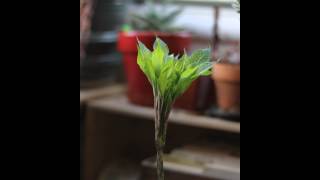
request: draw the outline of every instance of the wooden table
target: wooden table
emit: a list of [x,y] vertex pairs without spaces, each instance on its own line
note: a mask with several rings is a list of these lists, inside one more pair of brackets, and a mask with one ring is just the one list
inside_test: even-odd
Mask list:
[[[94,180],[98,178],[99,174],[106,164],[122,158],[129,159],[138,164],[143,160],[155,154],[154,145],[154,122],[153,124],[154,111],[152,107],[144,107],[131,104],[123,93],[114,95],[89,101],[87,105],[87,112],[85,122],[86,133],[85,140],[85,170],[84,174],[85,180]],[[236,136],[240,138],[240,122],[234,122],[218,118],[209,117],[182,110],[173,110],[170,115],[169,121],[168,140],[166,147],[169,151],[179,146],[193,142],[202,137],[222,132]]]
[[[194,127],[216,130],[225,131],[233,133],[240,133],[240,123],[218,118],[209,117],[189,112],[190,111],[180,110],[174,109],[171,113],[169,119],[169,123],[173,123],[183,125]],[[110,112],[115,113],[128,115],[129,117],[142,118],[140,119],[153,120],[154,118],[154,110],[153,108],[134,105],[128,102],[126,96],[122,95],[115,96],[109,97],[89,102],[91,108],[96,108],[101,110]]]
[[80,90],[80,172],[81,180],[83,179],[82,177],[82,173],[83,163],[82,165],[83,159],[83,148],[85,133],[84,135],[85,131],[84,119],[86,115],[86,109],[87,103],[93,100],[112,95],[119,93],[124,93],[125,89],[125,86],[120,84],[116,84],[118,85],[111,85],[103,87],[95,88],[90,89]]
[[80,90],[80,106],[91,100],[92,100],[106,96],[111,95],[113,95],[117,93],[123,93],[125,90],[125,86],[120,84],[118,85],[114,85],[103,87],[91,89]]

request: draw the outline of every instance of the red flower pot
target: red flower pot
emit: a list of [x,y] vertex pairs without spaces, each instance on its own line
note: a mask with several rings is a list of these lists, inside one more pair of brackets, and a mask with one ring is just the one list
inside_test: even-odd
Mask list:
[[[153,95],[152,88],[146,77],[140,69],[137,63],[137,38],[143,43],[150,49],[152,50],[153,44],[155,40],[156,36],[162,39],[168,46],[170,50],[170,53],[179,54],[184,54],[184,49],[188,50],[190,46],[191,42],[191,36],[186,33],[182,33],[172,34],[153,32],[120,32],[118,36],[118,50],[122,53],[123,57],[123,61],[128,85],[127,94],[129,101],[135,104],[146,106],[153,106]],[[197,108],[197,90],[199,85],[199,81],[195,81],[184,95],[177,99],[175,106],[176,107],[193,110]]]

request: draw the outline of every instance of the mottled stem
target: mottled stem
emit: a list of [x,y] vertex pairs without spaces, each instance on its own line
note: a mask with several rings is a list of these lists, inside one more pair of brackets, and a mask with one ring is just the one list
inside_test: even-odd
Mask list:
[[164,180],[164,175],[163,160],[163,149],[157,149],[157,157],[156,161],[157,165],[157,179],[160,180]]
[[155,143],[157,154],[156,165],[157,163],[157,174],[158,180],[164,180],[163,158],[163,151],[165,146],[166,140],[166,136],[167,124],[169,115],[171,108],[171,102],[166,102],[164,98],[159,96],[155,96],[154,102],[155,110]]

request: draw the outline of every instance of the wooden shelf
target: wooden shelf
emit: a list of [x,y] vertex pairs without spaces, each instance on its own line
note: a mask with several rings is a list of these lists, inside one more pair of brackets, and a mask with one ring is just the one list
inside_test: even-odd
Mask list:
[[[172,123],[201,128],[230,132],[235,133],[240,133],[240,123],[226,120],[225,119],[209,117],[192,113],[188,111],[174,109],[170,115],[169,122]],[[96,108],[101,110],[108,111],[115,113],[119,113],[144,119],[150,120],[154,120],[154,112],[153,108],[134,105],[129,103],[125,95],[118,95],[120,94],[114,96],[101,99],[94,100],[89,102],[88,104],[90,108]]]
[[107,96],[116,94],[117,93],[123,93],[125,90],[125,86],[123,85],[112,85],[104,87],[103,87],[91,89],[80,90],[80,106],[89,101],[95,99]]

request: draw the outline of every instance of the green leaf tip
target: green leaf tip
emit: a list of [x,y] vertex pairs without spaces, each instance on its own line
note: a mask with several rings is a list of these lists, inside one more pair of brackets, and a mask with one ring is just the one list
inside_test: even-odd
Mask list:
[[153,51],[150,51],[142,42],[138,41],[138,53],[137,62],[140,68],[144,73],[153,87],[154,95],[163,97],[169,102],[174,102],[174,100],[185,92],[194,80],[201,76],[207,76],[211,74],[212,67],[211,56],[211,50],[210,48],[195,50],[189,57],[185,50],[184,54],[180,58],[179,55],[169,54],[169,49],[166,43],[159,38],[157,36],[153,46]]

